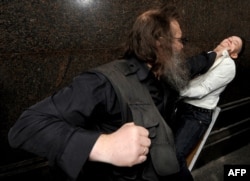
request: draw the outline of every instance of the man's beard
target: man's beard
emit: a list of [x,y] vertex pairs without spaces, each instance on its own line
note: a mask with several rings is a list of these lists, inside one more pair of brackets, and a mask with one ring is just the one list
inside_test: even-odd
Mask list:
[[183,53],[175,53],[171,58],[171,60],[165,60],[164,69],[163,73],[161,77],[162,80],[167,82],[171,87],[177,91],[179,91],[183,89],[188,83],[190,79],[189,72],[189,71],[186,64]]

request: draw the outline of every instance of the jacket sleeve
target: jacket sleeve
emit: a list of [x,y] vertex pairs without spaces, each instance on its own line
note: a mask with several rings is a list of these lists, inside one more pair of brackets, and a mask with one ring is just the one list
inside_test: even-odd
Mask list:
[[214,67],[205,74],[202,75],[190,81],[190,83],[187,87],[186,89],[182,90],[180,94],[181,94],[182,97],[194,98],[198,98],[199,99],[216,90],[226,86],[226,85],[232,81],[235,76],[236,72],[235,64],[233,60],[229,58],[225,58],[218,66]]
[[216,58],[216,54],[215,52],[211,52],[207,53],[208,52],[203,52],[195,56],[193,56],[187,59],[187,65],[190,72],[190,77],[191,79],[198,75],[203,74],[212,66]]
[[87,75],[89,76],[82,75],[75,79],[71,85],[61,90],[60,91],[25,110],[17,121],[10,130],[8,134],[8,137],[10,145],[15,148],[20,148],[39,156],[46,157],[51,164],[55,164],[61,168],[69,177],[75,179],[78,175],[82,167],[87,160],[90,152],[100,134],[98,131],[88,130],[86,129],[86,125],[90,124],[91,119],[90,118],[97,106],[97,105],[104,104],[105,100],[106,81],[102,80],[96,75]]

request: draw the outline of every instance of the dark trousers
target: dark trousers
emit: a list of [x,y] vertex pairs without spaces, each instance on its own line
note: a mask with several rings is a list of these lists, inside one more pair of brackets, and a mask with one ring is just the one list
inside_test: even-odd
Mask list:
[[186,158],[204,134],[212,120],[212,110],[204,109],[193,106],[189,104],[183,103],[182,103],[177,107],[176,117],[173,130],[174,130],[175,139],[177,156],[178,160],[180,164],[181,171],[180,173],[182,178],[186,181],[193,180],[192,176],[186,164]]

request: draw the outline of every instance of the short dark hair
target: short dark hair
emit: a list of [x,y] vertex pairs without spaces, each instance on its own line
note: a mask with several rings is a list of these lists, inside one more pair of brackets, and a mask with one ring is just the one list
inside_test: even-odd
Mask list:
[[238,54],[238,58],[240,58],[241,57],[245,50],[245,44],[246,42],[245,38],[244,38],[241,36],[238,37],[242,40],[242,46],[240,52]]

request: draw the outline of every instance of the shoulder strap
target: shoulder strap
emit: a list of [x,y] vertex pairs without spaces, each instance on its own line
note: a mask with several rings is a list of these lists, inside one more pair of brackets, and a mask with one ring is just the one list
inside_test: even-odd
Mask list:
[[[126,76],[127,75],[132,74],[135,70],[133,69],[134,67],[128,65],[125,61],[126,60],[116,60],[118,61],[111,62],[107,64],[105,64],[94,69],[92,70],[103,74],[111,83],[115,91],[120,105],[122,117],[123,122],[128,122],[132,121],[132,114],[128,107],[128,102],[131,101],[130,94],[128,93],[131,93],[132,89],[128,89],[128,80]],[[139,99],[140,99],[140,96],[135,95],[134,98]],[[139,92],[137,91],[133,91],[133,94],[137,94]],[[129,84],[130,88],[134,86]],[[136,101],[139,102],[139,100]]]

